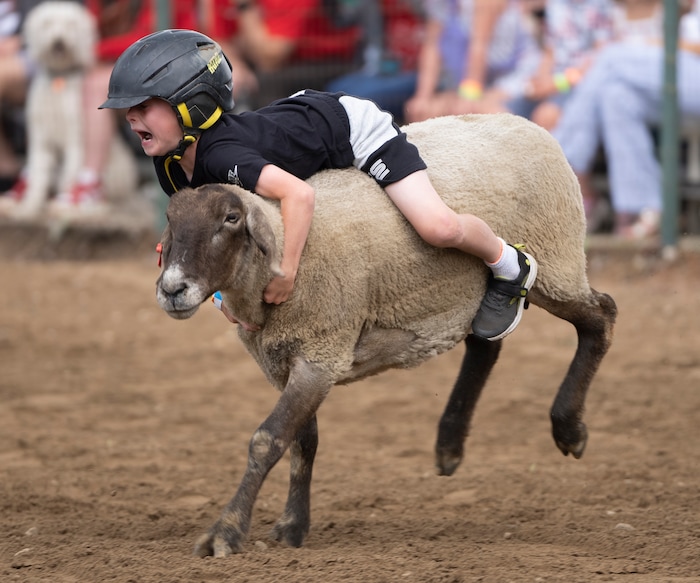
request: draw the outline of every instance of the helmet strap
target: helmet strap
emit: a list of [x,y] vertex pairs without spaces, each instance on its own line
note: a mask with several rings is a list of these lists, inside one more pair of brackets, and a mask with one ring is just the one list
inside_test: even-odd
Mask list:
[[184,155],[185,151],[190,145],[196,141],[196,136],[191,134],[185,133],[182,140],[178,144],[177,148],[168,154],[169,158],[171,158],[175,161],[180,161]]
[[217,106],[213,113],[209,117],[204,123],[199,126],[199,129],[205,130],[211,127],[222,115],[223,111],[221,107]]
[[211,127],[221,116],[223,112],[222,108],[217,105],[205,120],[203,118],[208,108],[201,103],[199,108],[192,104],[193,110],[197,113],[195,122],[186,102],[182,102],[173,107],[175,110],[182,127],[186,132],[188,128],[202,131]]
[[222,108],[217,106],[210,116],[200,125],[195,130],[193,127],[193,121],[185,101],[173,106],[177,115],[184,133],[184,135],[177,148],[168,154],[168,157],[175,161],[180,161],[185,151],[191,144],[195,142],[199,134],[213,125],[219,119],[223,112]]
[[173,161],[180,161],[182,158],[187,148],[196,141],[196,136],[186,133],[178,145],[176,149],[168,153],[167,157],[164,164],[166,174],[170,182],[173,187],[174,191],[178,190],[170,171],[170,167]]

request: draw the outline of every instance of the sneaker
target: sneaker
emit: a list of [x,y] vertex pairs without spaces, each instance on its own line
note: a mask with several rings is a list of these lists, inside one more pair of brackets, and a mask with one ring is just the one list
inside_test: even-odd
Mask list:
[[63,192],[58,194],[51,204],[51,211],[58,214],[72,214],[76,212],[81,215],[99,215],[106,211],[107,208],[102,196],[101,184],[98,180],[89,182],[79,182],[73,186],[69,192]]
[[11,186],[11,188],[0,195],[0,215],[7,215],[13,213],[24,197],[27,189],[27,182],[23,172]]
[[23,171],[9,190],[5,194],[10,197],[14,202],[19,202],[23,199],[27,189],[28,185],[26,177]]
[[661,212],[649,209],[644,209],[639,215],[635,223],[621,229],[621,235],[625,238],[635,240],[641,240],[659,235],[661,220]]
[[537,273],[537,263],[531,255],[522,251],[523,245],[512,245],[517,250],[520,269],[520,273],[515,280],[506,280],[490,275],[488,287],[480,307],[472,323],[472,331],[475,335],[491,341],[501,340],[515,329],[521,320],[523,309],[527,306],[526,298],[528,293],[535,281]]

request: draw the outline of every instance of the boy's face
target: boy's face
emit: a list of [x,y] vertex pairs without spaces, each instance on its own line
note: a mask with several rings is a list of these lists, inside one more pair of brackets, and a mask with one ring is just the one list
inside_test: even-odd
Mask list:
[[126,118],[130,125],[131,130],[135,132],[140,138],[142,147],[147,156],[163,156],[176,149],[184,135],[174,111],[169,103],[160,99],[152,98],[140,104],[129,108],[126,114]]

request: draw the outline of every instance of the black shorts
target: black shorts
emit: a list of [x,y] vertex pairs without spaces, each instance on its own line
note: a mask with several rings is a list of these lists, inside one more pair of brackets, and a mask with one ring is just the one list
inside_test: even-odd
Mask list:
[[407,140],[407,137],[394,122],[391,114],[380,109],[373,101],[343,94],[339,99],[348,116],[350,127],[350,135],[349,139],[355,158],[354,165],[374,178],[382,187],[394,183],[419,170],[425,170],[427,166],[420,156],[417,148]]

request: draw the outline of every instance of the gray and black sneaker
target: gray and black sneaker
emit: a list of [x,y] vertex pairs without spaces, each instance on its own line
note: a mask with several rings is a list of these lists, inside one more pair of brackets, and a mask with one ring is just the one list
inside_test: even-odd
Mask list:
[[534,283],[537,275],[537,263],[533,257],[523,251],[524,244],[512,245],[517,250],[519,263],[521,269],[517,278],[513,280],[505,280],[491,275],[487,289],[479,309],[472,323],[472,331],[475,335],[491,341],[501,340],[515,329],[521,320],[523,310],[526,306],[526,297]]

